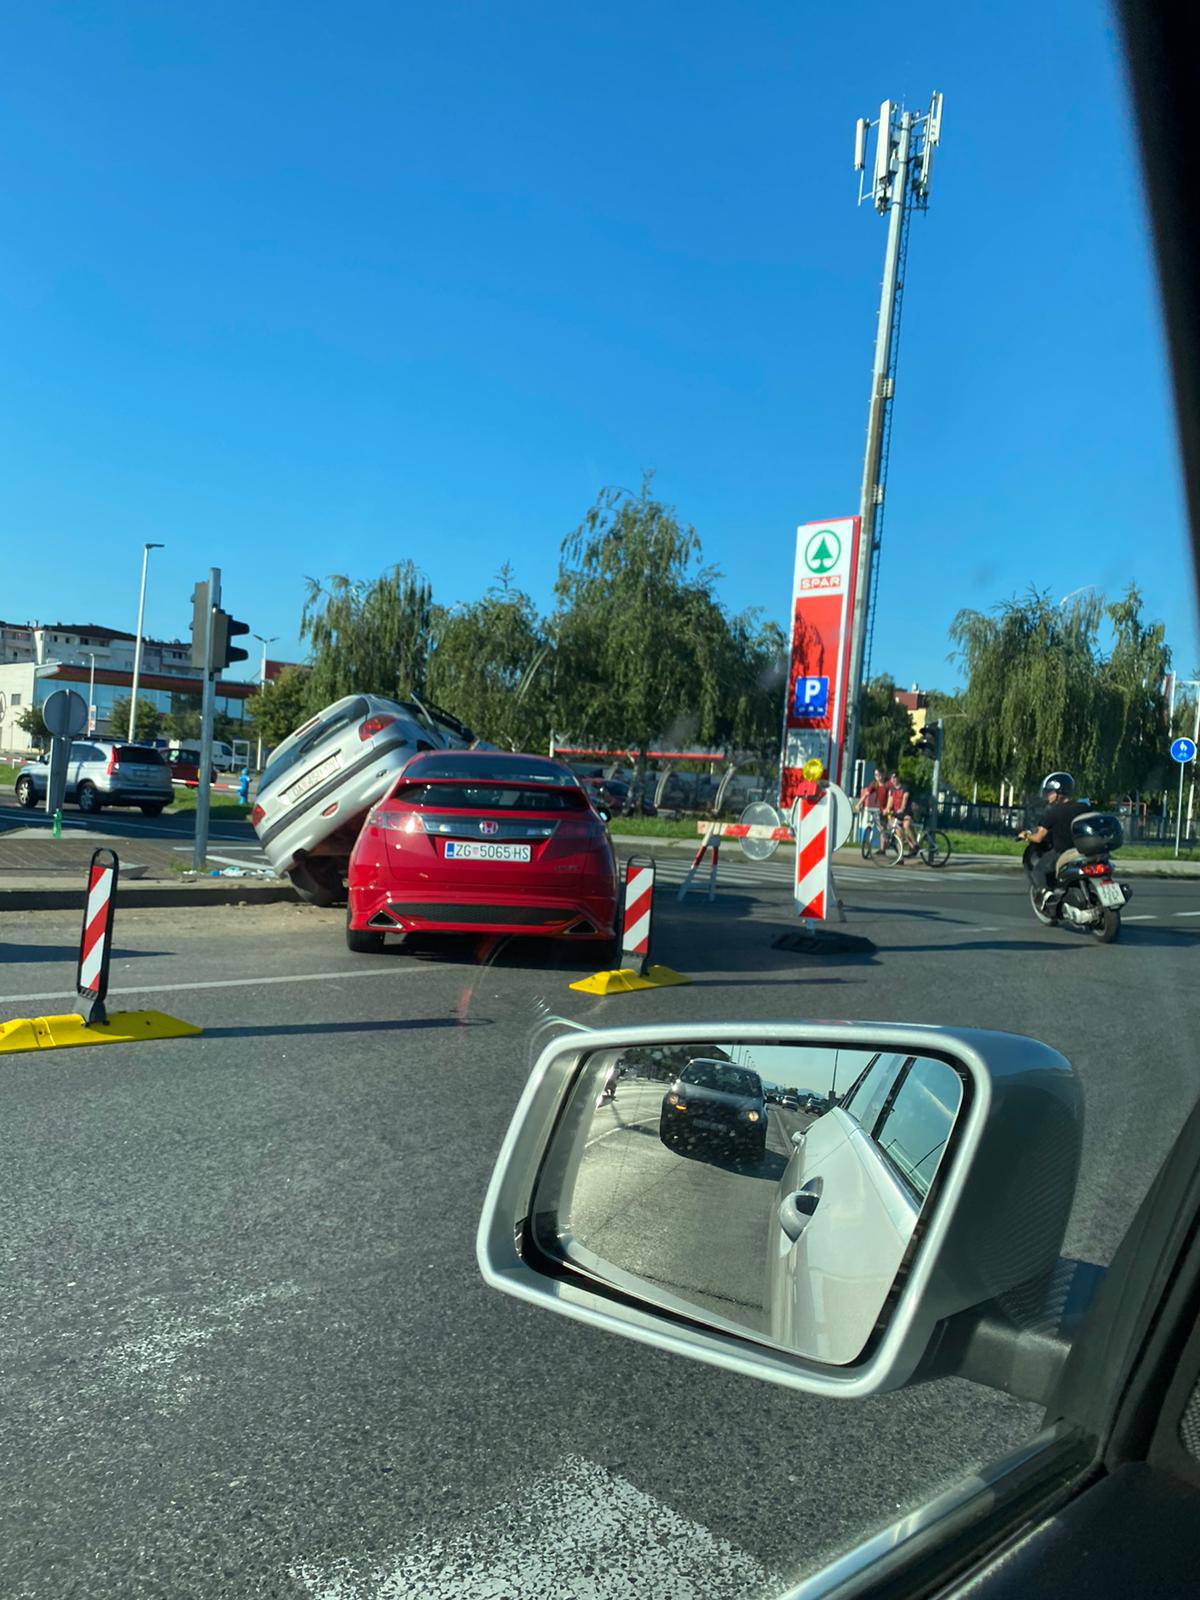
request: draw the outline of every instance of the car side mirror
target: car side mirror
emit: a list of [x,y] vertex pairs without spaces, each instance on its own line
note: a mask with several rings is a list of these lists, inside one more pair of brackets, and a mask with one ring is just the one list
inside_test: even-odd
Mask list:
[[[497,1160],[478,1230],[477,1255],[486,1282],[518,1298],[658,1347],[817,1394],[855,1398],[900,1387],[914,1377],[947,1320],[1046,1278],[1057,1265],[1075,1188],[1082,1132],[1082,1095],[1068,1061],[1045,1045],[1015,1035],[919,1026],[848,1023],[756,1026],[702,1023],[565,1034],[545,1047],[527,1083]],[[809,1084],[827,1108],[799,1110],[766,1099],[763,1084]],[[621,1069],[615,1092],[601,1093],[614,1067]]]

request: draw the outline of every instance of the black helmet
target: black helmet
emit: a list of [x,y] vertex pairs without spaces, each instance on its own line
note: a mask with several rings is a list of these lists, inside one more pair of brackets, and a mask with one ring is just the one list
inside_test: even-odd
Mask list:
[[1074,787],[1074,780],[1068,772],[1056,771],[1048,774],[1044,779],[1041,786],[1041,793],[1045,794],[1054,793],[1064,798],[1072,794]]

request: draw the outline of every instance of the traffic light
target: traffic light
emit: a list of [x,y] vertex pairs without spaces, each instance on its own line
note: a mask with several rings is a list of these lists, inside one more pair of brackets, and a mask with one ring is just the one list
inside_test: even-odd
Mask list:
[[250,633],[249,624],[235,619],[219,607],[213,614],[213,645],[212,670],[217,673],[236,662],[247,660],[249,655],[247,650],[231,645],[230,639]]
[[190,665],[202,671],[206,663],[206,638],[210,605],[210,586],[208,582],[197,583],[193,593],[193,617],[191,625],[191,638]]
[[941,732],[940,723],[927,724],[913,735],[910,744],[915,753],[932,760],[940,756]]

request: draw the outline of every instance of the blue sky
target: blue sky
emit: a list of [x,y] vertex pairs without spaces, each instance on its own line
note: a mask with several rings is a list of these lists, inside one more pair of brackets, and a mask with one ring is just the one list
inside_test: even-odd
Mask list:
[[227,607],[294,657],[304,576],[341,572],[364,578],[411,556],[446,603],[479,596],[505,559],[539,603],[548,605],[559,546],[603,484],[638,485],[642,468],[701,535],[730,605],[786,615],[795,524],[856,509],[884,223],[855,202],[851,125],[889,95],[919,106],[939,87],[947,108],[930,212],[913,223],[874,663],[902,680],[950,684],[945,626],[962,605],[986,606],[1022,588],[1140,582],[1185,671],[1200,663],[1160,326],[1116,41],[1106,9],[1077,1],[1012,11],[980,3],[930,4],[902,30],[885,4],[445,4],[90,0],[85,7],[25,0],[6,16],[6,90],[0,125],[6,219],[0,246],[6,377],[0,402],[0,617],[134,622],[141,541],[158,539],[146,620],[157,635],[186,635],[192,581],[220,565]]

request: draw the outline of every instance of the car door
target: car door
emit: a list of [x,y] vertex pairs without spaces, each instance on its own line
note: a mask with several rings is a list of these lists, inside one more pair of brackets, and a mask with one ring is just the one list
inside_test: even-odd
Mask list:
[[78,794],[79,784],[86,775],[86,770],[90,763],[101,761],[101,753],[97,747],[85,742],[73,742],[69,753],[65,797],[69,800],[75,800]]
[[837,1365],[853,1361],[862,1350],[904,1258],[962,1094],[955,1071],[942,1062],[881,1052],[839,1105],[793,1137],[794,1151],[779,1188],[779,1204],[773,1223],[774,1257],[770,1266],[772,1334],[780,1343]]

